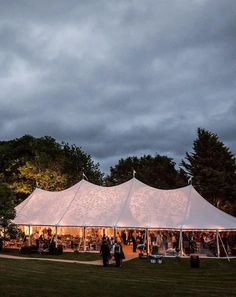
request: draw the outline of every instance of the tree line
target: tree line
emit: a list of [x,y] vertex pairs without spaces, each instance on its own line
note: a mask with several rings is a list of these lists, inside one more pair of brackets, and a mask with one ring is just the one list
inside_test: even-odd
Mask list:
[[[105,185],[110,186],[119,184],[132,178],[135,169],[137,178],[148,185],[162,189],[173,189],[187,185],[190,176],[192,179],[192,184],[202,196],[214,205],[231,214],[236,215],[236,163],[234,155],[229,150],[219,139],[217,135],[199,127],[196,139],[193,143],[192,152],[187,152],[185,158],[180,162],[178,169],[172,158],[156,154],[155,156],[147,155],[139,157],[135,156],[131,156],[125,159],[120,159],[116,165],[110,168],[109,174],[105,175],[100,169],[99,163],[95,163],[90,155],[85,152],[79,147],[63,142],[59,143],[53,138],[49,136],[38,138],[28,135],[8,141],[0,141],[0,219],[1,217],[1,202],[14,199],[14,205],[18,204],[26,198],[37,187],[45,190],[58,191],[65,189],[75,184],[82,178],[84,174],[88,177],[89,181],[99,185]],[[6,191],[6,200],[2,199]],[[10,190],[14,195],[10,194]]]

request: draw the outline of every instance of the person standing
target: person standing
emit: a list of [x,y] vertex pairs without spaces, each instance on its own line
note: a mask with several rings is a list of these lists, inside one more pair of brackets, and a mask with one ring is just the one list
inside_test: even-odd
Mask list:
[[111,257],[110,252],[110,248],[108,244],[107,240],[103,239],[100,250],[100,252],[102,256],[103,261],[103,265],[104,267],[108,266],[110,257]]
[[121,267],[122,263],[122,259],[124,256],[124,255],[121,244],[119,242],[115,241],[115,243],[113,247],[114,256],[116,264],[116,267]]
[[34,238],[37,249],[39,248],[39,233],[37,230],[33,236],[33,238]]
[[136,239],[134,234],[132,234],[131,238],[133,246],[133,252],[136,253],[137,244]]
[[121,234],[121,237],[124,245],[128,244],[127,243],[126,238],[126,233],[124,229]]

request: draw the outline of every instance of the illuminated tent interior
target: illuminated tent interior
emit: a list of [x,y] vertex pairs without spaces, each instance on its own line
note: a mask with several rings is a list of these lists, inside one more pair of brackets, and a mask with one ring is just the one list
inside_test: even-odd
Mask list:
[[154,229],[198,230],[236,230],[236,218],[220,210],[209,203],[196,191],[192,185],[172,190],[162,190],[151,187],[134,178],[124,183],[116,186],[108,187],[98,186],[84,180],[65,190],[57,192],[53,192],[42,190],[37,188],[30,196],[16,207],[16,216],[14,223],[19,225],[36,226],[77,227],[137,228]]

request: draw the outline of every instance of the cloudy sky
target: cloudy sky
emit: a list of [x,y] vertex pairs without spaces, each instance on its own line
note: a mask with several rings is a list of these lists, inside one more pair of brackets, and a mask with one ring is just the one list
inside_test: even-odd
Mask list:
[[7,140],[29,134],[36,137],[50,135],[59,141],[64,141],[80,146],[98,162],[102,171],[106,171],[122,157],[147,154],[161,154],[173,158],[177,164],[191,148],[198,127],[205,128],[217,134],[222,142],[236,155],[236,0],[138,0],[134,1],[100,0],[49,0],[14,0],[8,1],[0,0],[0,140]]

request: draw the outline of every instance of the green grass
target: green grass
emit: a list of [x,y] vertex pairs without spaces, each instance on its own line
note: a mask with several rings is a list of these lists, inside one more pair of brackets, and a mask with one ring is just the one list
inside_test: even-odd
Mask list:
[[62,259],[70,260],[85,261],[92,261],[101,259],[99,253],[95,253],[87,252],[83,253],[65,252],[61,255],[42,255],[38,253],[26,254],[20,254],[18,249],[17,249],[6,248],[1,251],[1,254],[16,256],[24,257],[37,258],[43,258]]
[[117,268],[112,266],[104,268],[100,266],[96,266],[80,264],[73,264],[28,260],[13,260],[0,258],[0,297],[7,297],[15,296],[20,297],[38,296],[43,297],[65,296],[74,297],[72,296],[86,297],[95,296],[124,297],[135,296],[142,297],[146,296],[150,297],[154,296],[163,297],[174,296],[176,297],[195,296],[199,297],[204,296],[208,297],[221,296],[230,297],[236,295],[236,260],[232,260],[230,263],[226,260],[200,259],[200,268],[191,268],[189,259],[164,259],[162,264],[151,264],[150,261],[137,259],[124,263],[123,268]]

